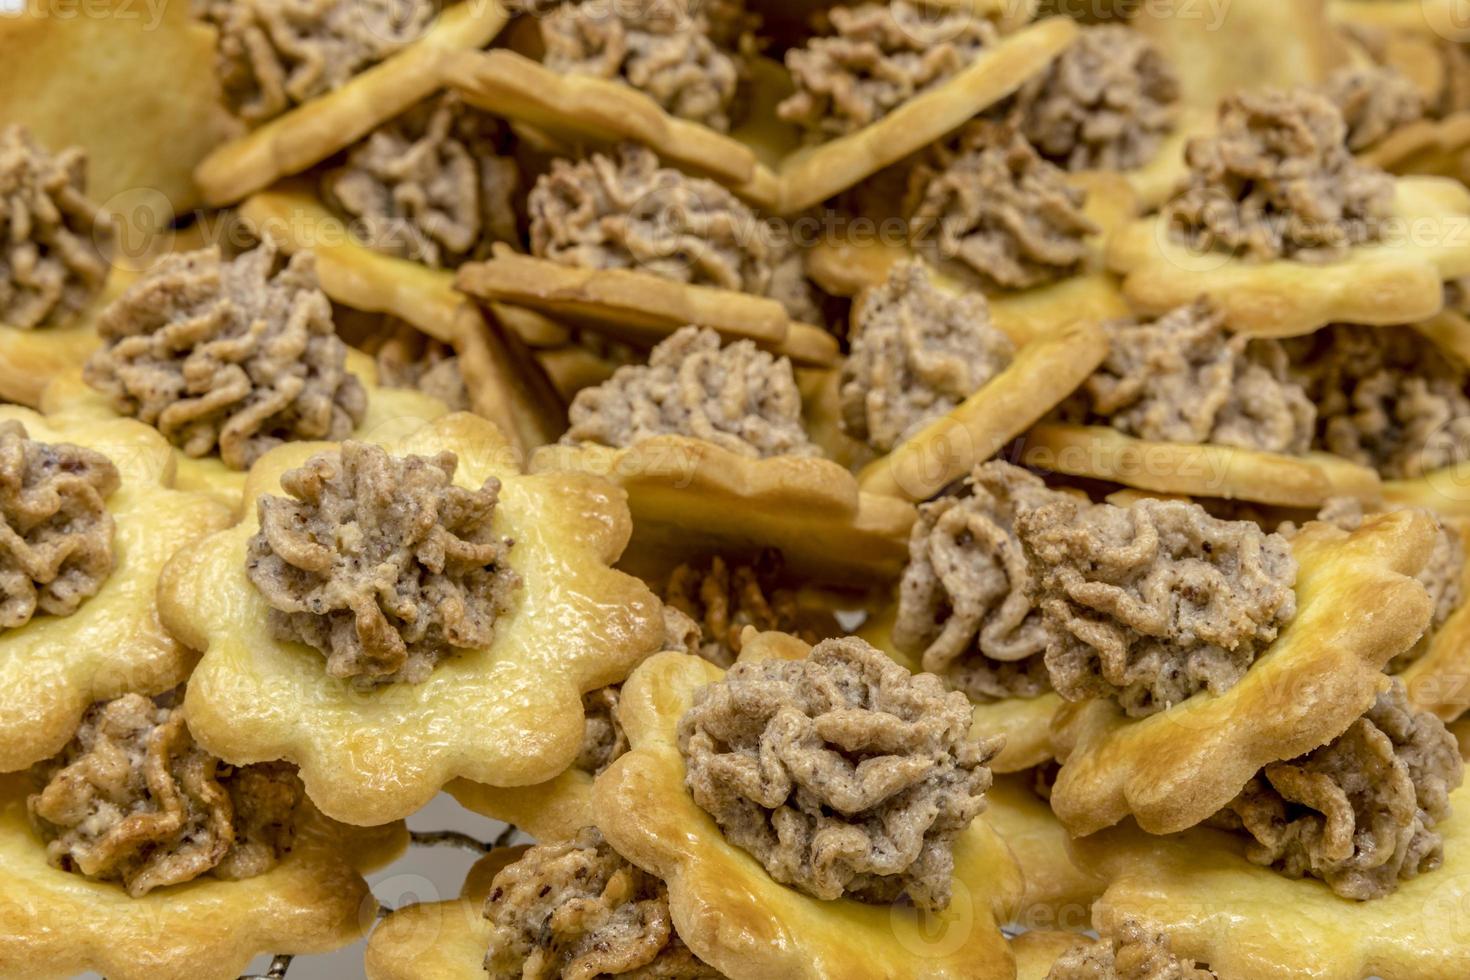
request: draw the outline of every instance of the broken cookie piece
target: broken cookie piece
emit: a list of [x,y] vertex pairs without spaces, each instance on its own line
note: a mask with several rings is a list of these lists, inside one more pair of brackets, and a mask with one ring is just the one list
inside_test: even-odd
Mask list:
[[195,745],[180,709],[160,706],[142,695],[130,694],[89,709],[76,736],[56,758],[38,766],[35,773],[41,788],[27,800],[29,811],[53,865],[101,881],[120,881],[132,898],[206,875],[236,881],[267,873],[291,850],[295,813],[303,798],[303,788],[293,768],[277,763],[235,768],[227,766]]
[[1461,784],[1464,769],[1457,742],[1436,716],[1409,705],[1403,684],[1396,679],[1367,712],[1336,740],[1302,757],[1266,766],[1228,807],[1211,820],[1214,825],[1242,832],[1253,840],[1245,855],[1254,863],[1274,868],[1289,877],[1318,877],[1343,898],[1368,901],[1393,893],[1401,882],[1438,868],[1443,858],[1443,842],[1435,827],[1450,815],[1449,794]]
[[113,546],[114,522],[105,501],[121,484],[120,474],[112,462],[101,452],[66,443],[47,443],[31,440],[21,421],[0,421],[0,630],[22,627],[37,614],[67,616],[98,591],[114,569],[115,558]]
[[364,685],[425,681],[437,663],[457,650],[489,647],[499,620],[508,610],[521,579],[506,563],[513,542],[497,534],[492,525],[501,484],[491,477],[476,491],[452,483],[458,459],[453,452],[396,457],[371,444],[348,441],[339,450],[319,454],[280,478],[286,496],[262,495],[257,504],[261,528],[248,542],[246,565],[249,578],[270,604],[269,624],[274,637],[311,646],[326,657],[328,674]]
[[536,978],[627,976],[673,980],[717,980],[723,975],[700,961],[677,936],[671,917],[665,883],[622,858],[604,839],[597,829],[588,827],[571,840],[534,846],[495,875],[483,911],[491,926],[489,949],[484,966],[493,980],[528,980]]
[[69,322],[98,296],[108,278],[114,234],[113,216],[86,199],[87,161],[84,151],[74,146],[55,154],[47,152],[22,125],[0,127],[0,324],[23,329],[51,327]]
[[116,411],[153,425],[188,456],[201,457],[216,452],[228,468],[243,471],[272,447],[291,440],[341,440],[366,414],[366,394],[359,380],[345,369],[347,348],[336,335],[330,302],[319,286],[311,253],[302,251],[283,263],[272,245],[264,244],[229,261],[223,260],[218,247],[165,257],[102,313],[96,326],[104,345],[89,358],[84,371],[86,382],[107,396]]
[[1012,340],[991,323],[988,305],[982,294],[949,292],[937,286],[923,264],[917,260],[895,264],[884,284],[865,292],[853,308],[851,350],[842,367],[839,393],[844,431],[881,452],[887,452],[937,418],[952,410],[1007,366],[1016,352]]
[[1036,584],[1033,595],[1052,633],[1045,659],[1052,686],[1068,701],[1096,697],[1114,698],[1131,717],[1142,717],[1163,711],[1204,689],[1218,695],[1233,686],[1296,613],[1296,560],[1285,536],[1266,533],[1253,522],[1217,520],[1191,502],[1140,498],[1125,508],[1066,497],[1020,514],[1014,522]]
[[721,347],[718,333],[688,325],[654,348],[647,364],[619,367],[609,381],[578,393],[570,409],[570,426],[562,441],[568,444],[587,442],[621,448],[658,435],[675,434],[700,439],[746,457],[813,456],[819,452],[802,427],[800,393],[789,361],[761,350],[748,340]]
[[948,692],[934,675],[914,675],[861,640],[851,637],[820,642],[805,660],[771,660],[737,663],[721,680],[698,691],[678,727],[678,745],[687,766],[686,783],[697,804],[712,815],[729,841],[756,856],[775,880],[821,899],[851,898],[885,905],[906,896],[919,909],[944,909],[950,902],[954,864],[953,843],[983,808],[991,777],[986,764],[1000,750],[1002,739],[970,737],[971,705],[960,692]]

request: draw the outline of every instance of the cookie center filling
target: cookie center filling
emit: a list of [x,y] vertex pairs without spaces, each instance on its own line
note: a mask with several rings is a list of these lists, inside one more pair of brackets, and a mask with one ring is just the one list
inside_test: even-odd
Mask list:
[[534,846],[495,876],[483,911],[491,926],[491,938],[484,968],[493,980],[547,980],[629,975],[674,980],[718,980],[722,975],[699,960],[679,938],[671,919],[667,889],[663,882],[620,857],[595,828],[585,828],[569,841]]
[[223,880],[241,880],[267,873],[289,853],[295,834],[295,816],[304,791],[294,769],[280,762],[233,768],[203,751],[193,742],[180,709],[160,706],[140,695],[133,694],[89,708],[75,737],[58,756],[33,770],[41,789],[28,799],[28,810],[54,866],[98,880],[120,882],[132,898],[142,897],[156,888],[183,883],[207,874]]
[[995,461],[978,466],[966,483],[967,494],[945,496],[921,506],[909,543],[910,560],[901,581],[893,638],[899,649],[921,658],[922,669],[938,675],[973,698],[1035,697],[1050,689],[1044,657],[1054,633],[1033,596],[1035,578],[1016,532],[1017,516],[1051,502],[1069,499],[1066,493],[1050,489],[1035,475],[1007,463]]
[[1409,704],[1403,683],[1396,679],[1367,712],[1336,740],[1303,756],[1266,766],[1250,781],[1237,798],[1211,820],[1212,824],[1246,834],[1251,840],[1247,858],[1293,878],[1318,877],[1343,898],[1366,900],[1390,895],[1402,882],[1439,867],[1443,858],[1443,839],[1434,828],[1450,815],[1449,794],[1463,782],[1463,765],[1457,742],[1438,718]]
[[519,242],[516,201],[520,193],[520,168],[512,156],[509,129],[497,118],[468,106],[453,94],[444,94],[421,103],[379,127],[348,150],[341,165],[327,170],[320,181],[324,199],[350,222],[354,237],[374,250],[437,268],[454,268],[468,260],[488,258],[494,242]]
[[1341,110],[1347,129],[1346,143],[1349,149],[1356,153],[1371,148],[1402,127],[1425,118],[1428,109],[1418,88],[1407,76],[1392,67],[1375,66],[1346,68],[1335,72],[1324,87],[1324,94]]
[[805,660],[737,663],[722,680],[700,689],[678,726],[678,744],[687,768],[686,783],[696,802],[712,816],[730,842],[756,856],[775,880],[821,899],[848,898],[886,905],[904,896],[921,909],[945,909],[951,899],[955,840],[981,811],[992,778],[986,763],[1000,750],[1001,738],[971,739],[971,705],[962,693],[947,691],[937,677],[912,674],[858,638],[820,642]]
[[116,466],[102,453],[67,443],[45,443],[30,439],[22,422],[0,420],[0,631],[22,627],[37,615],[68,616],[99,591],[115,567],[114,522],[105,502],[121,485]]
[[321,453],[281,477],[283,495],[265,494],[258,501],[260,530],[248,541],[246,571],[252,583],[269,604],[268,623],[274,637],[310,646],[325,656],[328,674],[366,687],[391,682],[421,683],[437,664],[458,650],[489,648],[522,580],[507,562],[513,543],[492,527],[501,484],[491,476],[476,490],[455,486],[456,454],[391,456],[378,446],[347,440],[339,450]]
[[909,174],[904,210],[912,246],[937,263],[953,263],[991,288],[1025,290],[1075,274],[1087,254],[1087,238],[1100,230],[1083,212],[1086,192],[1068,183],[1064,172],[1040,157],[1022,135],[1007,125],[979,119],[923,152]]
[[105,310],[96,324],[103,346],[90,357],[83,372],[86,382],[109,398],[114,410],[152,425],[191,458],[217,453],[227,467],[242,471],[271,448],[292,440],[342,440],[364,419],[367,395],[358,379],[346,370],[346,347],[336,335],[330,301],[320,289],[311,253],[302,252],[283,262],[272,246],[265,244],[232,260],[223,260],[217,248],[167,256]]
[[722,347],[718,333],[691,326],[682,328],[653,349],[646,365],[620,366],[608,382],[578,392],[569,410],[570,426],[562,441],[567,444],[592,443],[622,448],[659,435],[681,435],[699,439],[746,457],[811,456],[819,454],[802,425],[801,398],[790,362],[761,350],[749,341],[738,341]]
[[1168,935],[1130,918],[1121,923],[1115,934],[1072,950],[1059,957],[1048,972],[1046,980],[1215,980],[1215,973],[1173,953]]
[[883,285],[865,292],[854,307],[850,355],[844,361],[840,381],[841,423],[846,433],[885,453],[960,404],[1008,366],[1016,350],[1010,338],[992,324],[987,301],[979,293],[956,293],[936,286],[920,261],[907,261],[894,267]]
[[47,152],[22,125],[0,127],[0,324],[27,330],[67,324],[92,303],[104,286],[111,268],[109,259],[115,232],[112,216],[86,198],[86,154],[75,146],[54,154]]
[[531,254],[565,265],[591,269],[632,269],[674,281],[765,296],[782,303],[789,315],[804,322],[821,322],[812,288],[803,273],[801,255],[784,231],[763,219],[719,183],[661,166],[651,150],[626,144],[615,158],[596,153],[576,162],[558,158],[538,180],[528,196]]
[[228,108],[248,125],[258,126],[305,102],[343,87],[356,75],[398,53],[423,36],[438,13],[440,4],[432,0],[316,0],[307,4],[292,0],[201,0],[195,5],[200,17],[218,30],[214,65]]
[[1044,660],[1053,688],[1066,699],[1112,698],[1134,718],[1154,714],[1205,690],[1218,694],[1234,686],[1295,614],[1297,562],[1284,535],[1267,533],[1253,522],[1216,520],[1196,504],[1144,498],[1124,508],[1061,496],[1017,515],[1014,522],[1034,580],[1034,598],[1051,633]]
[[1348,129],[1341,112],[1327,97],[1305,89],[1236,94],[1221,101],[1216,135],[1191,140],[1185,153],[1190,173],[1182,189],[1162,210],[1172,237],[1199,251],[1222,250],[1253,260],[1289,259],[1323,261],[1339,258],[1349,247],[1381,240],[1386,220],[1393,216],[1394,179],[1381,170],[1358,162],[1347,147]]

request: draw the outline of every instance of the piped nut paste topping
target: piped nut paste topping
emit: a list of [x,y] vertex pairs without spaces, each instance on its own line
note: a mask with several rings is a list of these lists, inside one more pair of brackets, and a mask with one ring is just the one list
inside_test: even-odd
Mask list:
[[457,354],[451,345],[428,337],[407,323],[390,321],[384,326],[392,331],[374,353],[378,384],[384,387],[415,389],[438,399],[452,411],[470,410],[471,404]]
[[802,426],[800,395],[789,360],[776,357],[743,340],[722,347],[715,331],[686,326],[655,347],[646,365],[621,366],[606,383],[579,391],[569,411],[571,425],[562,441],[570,444],[588,442],[624,448],[658,435],[673,434],[694,437],[747,457],[810,456],[819,453]]
[[694,643],[668,649],[683,649],[723,668],[732,665],[742,649],[741,634],[748,625],[760,630],[785,632],[815,643],[815,636],[802,628],[796,592],[777,584],[781,570],[781,554],[769,548],[750,562],[726,561],[721,555],[678,565],[670,575],[664,593],[664,602],[695,627]]
[[216,70],[229,108],[249,125],[259,125],[297,106],[341,87],[359,73],[401,51],[425,33],[439,7],[431,0],[203,0],[196,5],[204,19],[217,27]]
[[373,444],[348,441],[337,451],[322,452],[280,478],[286,496],[262,494],[257,505],[261,529],[247,543],[247,575],[270,605],[268,624],[276,638],[307,644],[326,656],[328,674],[366,685],[396,681],[422,683],[439,661],[460,650],[490,647],[499,620],[508,610],[521,579],[506,563],[513,541],[498,534],[492,526],[501,484],[492,476],[477,491],[455,485],[456,454],[392,456]]
[[594,269],[633,269],[675,281],[765,296],[782,302],[791,316],[810,321],[816,314],[810,287],[801,273],[801,257],[787,236],[782,236],[720,184],[659,166],[656,156],[645,148],[629,145],[619,151],[618,160],[596,153],[582,161],[555,160],[528,196],[532,254],[566,265]]
[[1153,161],[1173,124],[1181,87],[1172,65],[1153,43],[1137,31],[1119,24],[1083,27],[1076,42],[1053,61],[1047,72],[1023,86],[1008,112],[1023,134],[1042,156],[1068,170],[1132,170]]
[[101,453],[68,443],[45,443],[32,440],[19,420],[0,421],[0,630],[23,627],[38,613],[61,616],[69,615],[100,589],[114,568],[113,536],[115,524],[104,502],[120,485],[120,475],[111,461]]
[[678,744],[687,765],[687,784],[696,802],[711,814],[728,839],[760,860],[775,880],[821,899],[849,898],[886,905],[906,895],[915,906],[932,910],[946,908],[951,898],[954,841],[981,811],[992,779],[987,764],[1004,743],[1002,738],[970,738],[972,707],[963,693],[949,692],[933,674],[914,675],[861,640],[851,637],[820,642],[805,660],[738,663],[720,681],[699,690],[678,728]]
[[844,431],[881,452],[888,452],[929,423],[953,409],[1008,366],[1015,352],[1011,339],[992,324],[987,301],[980,293],[947,291],[934,284],[922,261],[908,261],[894,266],[885,283],[864,292],[853,309],[851,349],[841,371],[840,398]]
[[1334,741],[1299,758],[1266,766],[1230,805],[1211,820],[1215,825],[1238,830],[1253,838],[1246,857],[1293,878],[1317,877],[1343,898],[1366,900],[1391,895],[1401,882],[1439,867],[1443,856],[1443,840],[1434,827],[1450,815],[1449,794],[1461,784],[1464,769],[1456,741],[1436,716],[1409,705],[1403,684],[1396,678],[1365,715]]
[[348,151],[344,163],[323,175],[323,196],[352,222],[353,232],[372,249],[437,268],[454,267],[466,260],[488,257],[493,242],[520,240],[514,202],[520,191],[520,169],[509,153],[509,131],[499,119],[469,107],[451,93],[424,101],[374,131]]
[[724,133],[731,127],[730,113],[742,72],[741,64],[710,35],[715,26],[700,4],[682,0],[647,0],[637,3],[608,3],[603,0],[584,0],[559,5],[539,20],[540,36],[545,49],[542,63],[557,73],[581,74],[622,81],[646,94],[671,115],[694,121]]
[[304,793],[294,769],[279,763],[233,768],[204,752],[193,742],[181,710],[158,706],[142,695],[132,694],[89,708],[76,736],[56,758],[35,767],[41,790],[27,800],[32,820],[44,840],[51,864],[98,880],[121,882],[131,897],[141,897],[156,888],[182,883],[206,874],[225,880],[240,880],[269,872],[291,849],[296,811]]
[[1110,353],[1084,386],[1094,417],[1140,439],[1186,443],[1208,443],[1299,455],[1310,448],[1317,412],[1300,384],[1289,375],[1287,353],[1277,340],[1255,340],[1226,332],[1223,313],[1204,299],[1151,321],[1117,320],[1105,324]]
[[485,968],[492,980],[590,980],[610,976],[656,980],[718,980],[722,975],[696,958],[674,931],[665,883],[618,856],[595,828],[585,828],[572,840],[535,846],[495,876],[483,911],[492,927]]
[[1371,148],[1399,128],[1424,118],[1426,110],[1421,92],[1413,81],[1392,67],[1342,68],[1331,76],[1324,88],[1324,93],[1340,110],[1347,128],[1346,143],[1351,152],[1359,152]]
[[115,234],[111,216],[86,199],[86,155],[80,148],[72,147],[54,155],[41,148],[24,126],[11,125],[0,128],[0,324],[25,329],[64,324],[89,305],[103,287],[110,269],[108,254]]
[[1347,147],[1347,126],[1336,106],[1325,97],[1306,89],[1238,93],[1221,101],[1217,134],[1191,140],[1185,152],[1190,174],[1183,188],[1162,210],[1172,234],[1196,250],[1221,249],[1256,260],[1285,258],[1312,261],[1334,260],[1349,246],[1378,240],[1393,207],[1394,185],[1389,174],[1356,161]]
[[811,142],[847,134],[873,123],[918,94],[939,85],[971,64],[985,48],[998,42],[998,32],[994,23],[972,10],[941,10],[906,0],[831,7],[818,25],[821,32],[801,47],[789,50],[784,58],[796,90],[776,107],[779,117],[802,128]]
[[1173,954],[1168,936],[1133,919],[1125,919],[1112,937],[1104,938],[1066,953],[1058,958],[1047,975],[1047,980],[1215,980],[1216,974],[1195,964],[1192,960],[1182,959]]
[[1099,230],[1082,211],[1086,193],[1068,184],[1064,173],[1040,157],[1018,132],[987,120],[967,124],[952,140],[934,145],[911,171],[905,208],[911,239],[917,248],[934,258],[960,263],[992,288],[1026,289],[1071,275],[1086,256],[1086,238]]
[[1052,686],[1067,700],[1114,697],[1129,715],[1139,717],[1162,711],[1204,689],[1217,694],[1232,687],[1295,614],[1296,563],[1286,537],[1266,533],[1254,522],[1215,520],[1196,504],[1144,498],[1125,507],[1061,498],[1019,514],[1015,523],[1035,581],[1034,596],[1053,635],[1045,659]]
[[923,670],[936,674],[973,698],[1033,697],[1049,689],[1044,660],[1051,631],[1031,597],[1033,575],[1015,532],[1017,515],[1067,495],[1047,488],[1041,479],[1016,466],[997,461],[979,465],[965,482],[966,494],[944,496],[920,506],[918,518],[910,534],[909,561],[901,581],[893,639],[898,648],[921,657]]
[[1417,331],[1406,327],[1382,328],[1336,324],[1306,338],[1287,342],[1294,364],[1318,410],[1317,447],[1378,470],[1390,479],[1411,479],[1470,459],[1470,400],[1465,369]]
[[230,469],[245,469],[268,450],[288,440],[344,439],[364,417],[367,396],[359,380],[346,371],[346,347],[335,333],[330,302],[319,287],[312,255],[300,252],[283,265],[271,245],[264,245],[225,262],[216,248],[165,257],[103,312],[96,325],[103,344],[85,366],[86,382],[109,397],[114,409],[152,425],[189,456],[200,457],[215,451]]

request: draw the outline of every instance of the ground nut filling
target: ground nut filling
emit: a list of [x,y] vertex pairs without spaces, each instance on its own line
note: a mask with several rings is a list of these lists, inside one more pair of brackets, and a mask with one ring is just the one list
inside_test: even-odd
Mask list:
[[539,19],[540,34],[545,50],[542,63],[557,73],[581,74],[625,82],[650,97],[671,115],[697,122],[721,132],[729,131],[731,106],[741,77],[741,65],[711,37],[712,21],[699,6],[682,0],[651,0],[634,4],[611,4],[598,0],[563,3]]
[[694,437],[747,457],[812,456],[819,452],[802,427],[800,395],[789,360],[762,351],[749,341],[738,341],[722,348],[716,332],[691,326],[682,328],[653,349],[647,364],[622,366],[603,384],[579,391],[570,408],[570,427],[561,440],[569,444],[588,442],[614,447],[626,447],[655,436],[671,434]]
[[1002,738],[971,739],[971,702],[930,674],[914,675],[861,640],[853,637],[820,642],[805,660],[738,663],[720,681],[700,689],[678,728],[678,744],[687,766],[686,782],[696,802],[712,815],[728,839],[760,860],[774,879],[820,899],[850,898],[885,905],[906,896],[915,906],[936,911],[949,905],[954,867],[953,842],[982,810],[992,776],[986,765],[1004,743]]
[[449,93],[426,100],[374,131],[348,151],[344,164],[327,172],[322,179],[323,197],[352,222],[353,233],[374,250],[437,268],[454,267],[465,261],[488,257],[493,242],[519,242],[519,233],[514,202],[520,191],[520,169],[509,153],[507,128],[496,118],[467,106]]
[[1347,147],[1347,126],[1336,106],[1324,96],[1303,88],[1290,91],[1242,92],[1221,101],[1217,134],[1191,140],[1185,154],[1191,172],[1182,190],[1164,206],[1163,214],[1172,235],[1197,250],[1223,249],[1253,260],[1288,259],[1323,261],[1338,258],[1347,247],[1379,240],[1393,207],[1394,187],[1392,176],[1356,161]]
[[1034,697],[1049,689],[1044,657],[1052,633],[1031,595],[1034,580],[1015,530],[1017,515],[1067,495],[1047,488],[1041,479],[1016,466],[996,461],[979,465],[965,483],[967,494],[944,496],[922,505],[910,536],[909,561],[901,581],[893,639],[901,651],[920,656],[923,670],[939,675],[972,698]]
[[1047,975],[1047,980],[1215,980],[1216,974],[1186,959],[1182,960],[1173,954],[1168,936],[1133,919],[1125,919],[1113,937],[1102,939],[1068,952],[1059,957]]
[[1118,320],[1104,324],[1110,353],[1084,385],[1094,417],[1140,439],[1185,443],[1208,443],[1297,455],[1310,449],[1317,411],[1300,384],[1289,375],[1286,351],[1279,342],[1228,334],[1221,311],[1206,300],[1176,309],[1154,321]]
[[1421,93],[1413,81],[1396,69],[1388,67],[1343,68],[1331,75],[1323,92],[1340,110],[1347,128],[1346,142],[1350,151],[1359,152],[1370,148],[1401,127],[1425,118],[1426,110]]
[[384,387],[414,389],[438,399],[452,411],[469,411],[472,406],[458,358],[452,346],[428,337],[409,325],[400,321],[391,328],[392,332],[375,353],[378,384]]
[[1412,479],[1470,459],[1470,378],[1462,365],[1446,356],[1433,342],[1409,327],[1385,328],[1335,324],[1312,335],[1286,344],[1295,368],[1319,411],[1315,446],[1373,468],[1390,479]]
[[1464,769],[1457,742],[1436,716],[1409,705],[1403,684],[1395,679],[1370,709],[1336,740],[1299,758],[1266,766],[1228,807],[1211,819],[1214,824],[1243,832],[1253,838],[1246,857],[1295,879],[1309,876],[1323,880],[1340,897],[1359,900],[1378,899],[1394,892],[1400,882],[1440,867],[1444,843],[1434,827],[1450,815],[1449,794],[1461,784]]
[[53,156],[38,144],[24,126],[12,125],[0,128],[0,324],[25,329],[55,326],[68,322],[89,305],[102,289],[110,269],[109,254],[114,236],[113,218],[86,198],[86,154],[75,146]]
[[812,643],[817,638],[801,627],[796,591],[776,585],[781,571],[781,553],[768,549],[750,563],[730,562],[719,556],[680,565],[671,573],[665,589],[664,602],[695,627],[695,642],[669,648],[695,654],[721,667],[730,667],[742,650],[741,634],[748,625],[762,632],[776,631],[798,636]]
[[851,350],[841,370],[840,397],[844,431],[881,452],[888,452],[930,422],[952,410],[1008,366],[1016,350],[1011,340],[991,322],[988,303],[981,294],[946,291],[935,285],[922,262],[910,261],[895,265],[884,284],[864,292],[852,312]]
[[0,630],[23,627],[38,613],[65,617],[78,609],[85,600],[98,592],[114,568],[114,522],[105,501],[120,485],[119,471],[104,454],[71,444],[33,441],[20,421],[0,421]]
[[320,453],[280,478],[286,496],[262,494],[257,505],[261,529],[247,543],[247,575],[270,605],[269,626],[278,639],[303,643],[326,655],[328,674],[364,685],[397,681],[419,683],[426,679],[436,664],[456,651],[490,647],[500,618],[509,610],[521,579],[506,563],[513,542],[492,527],[500,489],[500,481],[489,477],[477,491],[455,485],[456,454],[393,456],[371,444],[348,441],[337,451]]
[[216,452],[230,469],[244,470],[271,448],[290,440],[341,440],[364,418],[367,395],[357,378],[346,371],[346,347],[335,333],[331,305],[319,286],[311,253],[298,253],[282,266],[272,245],[263,245],[227,262],[216,248],[165,257],[103,312],[96,325],[104,346],[93,354],[85,366],[86,382],[109,397],[115,411],[150,423],[191,458]]
[[811,319],[815,309],[811,288],[800,271],[801,257],[788,238],[776,232],[728,190],[711,180],[689,177],[676,170],[660,167],[652,151],[630,144],[621,148],[617,160],[597,153],[576,163],[557,159],[535,185],[528,198],[532,254],[566,265],[594,269],[633,269],[675,281],[736,291],[777,299],[797,319]]
[[1174,123],[1180,92],[1178,77],[1169,61],[1149,39],[1125,25],[1084,26],[1077,40],[1053,62],[1046,73],[1028,83],[1017,96],[1011,111],[1024,136],[1043,157],[1069,170],[1132,170],[1153,160]]
[[608,976],[626,976],[649,980],[718,980],[722,975],[696,958],[674,931],[665,883],[623,859],[605,842],[600,832],[589,826],[571,840],[532,847],[495,876],[483,911],[492,927],[485,968],[492,980],[591,980]]
[[1035,581],[1034,596],[1053,635],[1045,657],[1051,684],[1066,700],[1112,697],[1134,718],[1157,713],[1205,689],[1217,695],[1233,686],[1296,613],[1296,561],[1285,536],[1266,533],[1254,522],[1215,520],[1196,504],[1144,498],[1124,507],[1065,498],[1019,514],[1015,523]]
[[217,28],[216,69],[229,108],[249,125],[260,125],[298,105],[342,87],[357,74],[403,50],[427,31],[440,6],[430,0],[203,0],[195,5],[204,19]]
[[289,853],[295,830],[293,818],[303,798],[303,788],[293,768],[279,763],[230,768],[195,745],[180,710],[158,706],[141,695],[131,694],[88,709],[76,736],[56,758],[35,767],[40,790],[28,799],[28,809],[53,865],[98,880],[121,882],[131,897],[207,875],[236,881],[266,873]]
[[776,107],[779,117],[802,128],[811,142],[847,134],[875,122],[916,95],[938,85],[962,71],[1000,37],[994,23],[973,11],[935,12],[909,0],[893,0],[883,3],[863,3],[850,7],[836,6],[826,12],[821,34],[786,53],[785,60],[796,90]]
[[970,124],[949,142],[935,144],[911,171],[906,205],[910,237],[915,246],[932,258],[960,263],[990,286],[1006,289],[1026,289],[1069,276],[1086,257],[1086,238],[1099,230],[1082,211],[1086,193],[1067,184],[1064,173],[1041,158],[1019,133],[999,124],[982,121]]

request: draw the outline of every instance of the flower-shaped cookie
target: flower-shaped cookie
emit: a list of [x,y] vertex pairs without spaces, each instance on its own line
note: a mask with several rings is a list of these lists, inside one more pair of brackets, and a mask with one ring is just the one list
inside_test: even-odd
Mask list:
[[115,980],[233,980],[258,953],[320,953],[344,946],[361,936],[377,906],[361,874],[389,862],[404,848],[407,836],[401,824],[361,830],[328,820],[306,803],[298,813],[293,849],[269,871],[243,880],[198,879],[131,898],[118,883],[95,881],[47,863],[47,847],[28,822],[26,798],[33,786],[23,775],[0,776],[0,869],[7,884],[0,901],[0,973],[18,980],[67,977],[93,970]]
[[10,694],[0,712],[0,771],[20,770],[56,752],[71,736],[88,704],[130,691],[156,693],[170,689],[187,677],[196,657],[163,629],[155,603],[155,587],[164,564],[180,547],[231,522],[228,508],[206,496],[173,489],[173,456],[159,434],[143,424],[121,418],[104,421],[44,416],[16,406],[0,406],[0,423],[21,423],[31,441],[52,444],[67,443],[103,454],[117,470],[119,483],[105,501],[112,523],[112,567],[96,592],[67,615],[36,614],[21,626],[0,630],[0,680]]
[[1370,519],[1351,534],[1321,523],[1310,523],[1290,541],[1298,566],[1295,588],[1296,614],[1238,682],[1220,695],[1203,692],[1145,718],[1129,718],[1112,701],[1094,700],[1065,705],[1053,721],[1053,741],[1063,766],[1053,790],[1052,807],[1071,832],[1085,835],[1111,825],[1131,813],[1148,832],[1166,833],[1194,826],[1225,806],[1260,768],[1275,761],[1294,757],[1336,737],[1367,709],[1387,680],[1381,672],[1387,662],[1413,645],[1429,621],[1431,605],[1422,585],[1413,579],[1429,557],[1435,529],[1431,516],[1419,511],[1397,511]]
[[583,732],[582,693],[620,679],[662,639],[658,602],[640,582],[609,567],[621,553],[632,527],[622,493],[601,480],[577,473],[521,474],[504,436],[484,419],[458,412],[387,444],[392,454],[457,453],[456,487],[477,487],[492,477],[502,484],[494,514],[495,531],[513,540],[507,565],[519,579],[488,647],[465,649],[434,667],[422,683],[391,683],[365,690],[328,675],[320,655],[304,645],[276,639],[267,625],[267,600],[246,575],[247,544],[260,528],[255,502],[279,491],[282,475],[330,445],[291,444],[272,451],[251,469],[242,523],[186,549],[170,566],[160,587],[160,607],[171,630],[205,654],[191,680],[187,704],[194,733],[206,749],[236,763],[285,758],[298,764],[310,798],[328,815],[359,824],[385,822],[413,812],[456,775],[496,786],[527,786],[553,778],[566,769],[579,750]]
[[1169,933],[1175,952],[1206,964],[1223,980],[1241,980],[1258,977],[1349,980],[1373,975],[1388,980],[1434,980],[1465,975],[1470,969],[1470,786],[1463,786],[1449,796],[1453,814],[1435,828],[1444,840],[1444,864],[1401,883],[1394,894],[1361,902],[1341,898],[1319,880],[1290,878],[1247,861],[1240,836],[1201,827],[1166,837],[1151,836],[1128,824],[1074,843],[1077,860],[1111,882],[1094,909],[1094,926],[1105,932],[1130,917],[1153,922]]
[[[673,652],[652,657],[624,684],[621,717],[632,747],[602,775],[593,790],[597,826],[619,853],[668,884],[671,915],[678,934],[700,959],[732,977],[837,977],[921,974],[932,977],[1010,976],[1014,966],[996,925],[1019,895],[1021,884],[1005,846],[981,817],[956,839],[952,902],[947,911],[921,916],[908,904],[870,905],[846,898],[825,902],[776,882],[753,855],[731,843],[685,787],[685,763],[677,743],[677,727],[698,689],[722,678],[722,671],[705,661]],[[747,640],[743,657],[794,659],[806,655],[806,645],[781,634],[762,634]]]

